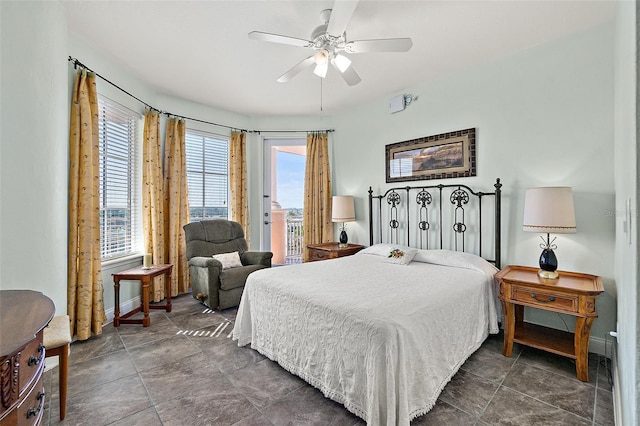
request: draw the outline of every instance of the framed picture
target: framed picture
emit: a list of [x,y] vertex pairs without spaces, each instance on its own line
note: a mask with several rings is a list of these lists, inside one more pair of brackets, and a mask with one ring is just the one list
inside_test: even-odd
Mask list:
[[387,183],[407,181],[476,176],[476,147],[475,128],[471,128],[452,132],[386,145],[385,163]]

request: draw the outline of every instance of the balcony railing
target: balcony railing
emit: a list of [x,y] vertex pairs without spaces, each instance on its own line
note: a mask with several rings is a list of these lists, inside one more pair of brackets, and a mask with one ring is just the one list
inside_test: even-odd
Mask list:
[[303,243],[303,222],[302,217],[287,217],[286,222],[286,259],[286,264],[302,263],[302,256],[304,248]]

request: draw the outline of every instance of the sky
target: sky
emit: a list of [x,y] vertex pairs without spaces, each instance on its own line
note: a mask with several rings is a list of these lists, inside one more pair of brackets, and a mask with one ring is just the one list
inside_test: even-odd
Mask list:
[[277,200],[282,208],[303,208],[304,178],[305,160],[304,156],[277,151]]

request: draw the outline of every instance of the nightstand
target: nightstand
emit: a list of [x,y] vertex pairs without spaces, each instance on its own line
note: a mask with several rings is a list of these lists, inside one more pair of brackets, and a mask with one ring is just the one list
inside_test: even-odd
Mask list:
[[[601,278],[597,276],[573,272],[559,271],[559,279],[546,279],[538,277],[537,268],[518,266],[507,266],[496,275],[500,285],[500,299],[502,304],[504,317],[504,337],[503,356],[511,356],[514,342],[575,359],[577,378],[588,383],[588,349],[591,326],[597,316],[595,300],[599,294],[603,292],[603,286]],[[567,332],[524,322],[524,306],[576,316],[575,333]]]
[[353,244],[349,244],[344,248],[339,247],[339,243],[335,242],[329,242],[331,243],[311,244],[306,247],[309,251],[309,261],[314,261],[338,258],[355,254],[364,248],[364,245]]

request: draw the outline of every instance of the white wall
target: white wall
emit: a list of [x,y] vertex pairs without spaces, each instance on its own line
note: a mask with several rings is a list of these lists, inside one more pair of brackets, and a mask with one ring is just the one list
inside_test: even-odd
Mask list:
[[[369,184],[376,192],[391,186],[385,183],[384,157],[386,144],[472,127],[477,129],[477,177],[450,180],[491,191],[496,177],[501,177],[503,185],[503,265],[512,264],[536,266],[540,252],[538,235],[521,231],[524,191],[532,186],[573,186],[578,230],[576,234],[558,236],[556,252],[561,269],[592,273],[603,277],[606,290],[597,300],[598,319],[594,323],[591,336],[603,343],[605,334],[615,328],[614,237],[614,212],[613,105],[613,26],[607,25],[526,51],[419,87],[409,87],[405,91],[419,97],[401,113],[389,114],[388,106],[389,97],[335,116],[334,179],[336,193],[356,195],[357,223],[349,225],[350,241],[368,244],[368,234],[366,198]],[[531,309],[526,315],[529,320],[561,329],[565,328],[563,318],[573,330],[574,319]]]
[[[618,2],[615,41],[615,176],[616,202],[615,208],[616,228],[616,271],[618,291],[618,356],[621,385],[616,394],[621,400],[622,412],[617,421],[620,425],[637,425],[640,418],[638,401],[639,395],[640,365],[638,358],[640,351],[640,329],[638,325],[638,312],[639,302],[637,285],[638,281],[638,205],[638,152],[637,148],[638,132],[637,122],[638,100],[637,64],[638,34],[637,20],[638,16],[638,2]],[[627,212],[627,201],[633,211]]]
[[1,105],[2,117],[0,155],[0,289],[30,289],[42,292],[53,300],[58,314],[66,313],[67,247],[67,207],[69,103],[66,83],[67,77],[67,44],[66,11],[56,2],[4,2],[0,3],[1,17]]

